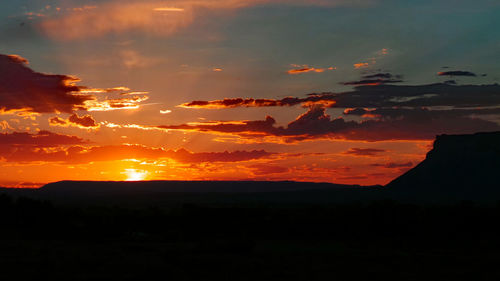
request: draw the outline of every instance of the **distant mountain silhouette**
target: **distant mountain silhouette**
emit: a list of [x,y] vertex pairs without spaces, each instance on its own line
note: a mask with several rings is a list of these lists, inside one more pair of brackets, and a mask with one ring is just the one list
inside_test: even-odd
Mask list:
[[0,191],[16,196],[23,196],[38,199],[49,200],[57,203],[68,204],[98,205],[107,204],[146,206],[169,206],[183,204],[248,204],[252,205],[266,203],[273,205],[280,204],[284,205],[291,204],[323,204],[340,203],[364,200],[368,200],[380,193],[382,186],[367,186],[304,182],[282,181],[150,181],[125,182],[104,181],[59,181],[61,182],[50,183],[38,189],[4,189]]
[[488,133],[479,133],[468,135],[443,135],[437,136],[432,149],[427,155],[425,160],[401,176],[389,183],[386,188],[397,198],[431,201],[483,200],[496,201],[500,200],[500,132],[490,132]]
[[108,193],[123,192],[146,193],[235,193],[276,192],[308,190],[341,189],[359,187],[359,185],[348,185],[325,183],[316,183],[285,181],[131,181],[127,182],[111,181],[59,181],[61,182],[49,183],[41,188],[42,191],[48,193],[99,193],[103,194]]

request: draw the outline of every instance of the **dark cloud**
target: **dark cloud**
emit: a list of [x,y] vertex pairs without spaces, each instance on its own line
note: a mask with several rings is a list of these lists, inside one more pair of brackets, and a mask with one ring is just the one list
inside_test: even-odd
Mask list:
[[88,142],[76,136],[65,135],[61,134],[54,133],[47,131],[40,131],[39,133],[33,134],[25,132],[0,133],[0,146],[6,147],[7,146],[13,146],[46,147],[56,147],[60,146],[67,145],[83,144]]
[[464,76],[474,77],[478,76],[474,73],[467,71],[445,71],[443,72],[438,72],[437,74],[440,76]]
[[361,116],[369,112],[367,109],[363,108],[348,108],[343,111],[344,116],[345,115],[356,115]]
[[266,116],[266,120],[249,121],[227,122],[213,122],[201,123],[194,125],[185,124],[179,125],[161,125],[156,127],[161,129],[172,130],[189,130],[210,132],[233,133],[251,133],[264,134],[269,133],[278,135],[282,129],[274,127],[275,122],[276,123],[275,119],[270,116]]
[[403,80],[401,80],[402,76],[400,75],[395,75],[395,76],[390,73],[375,73],[377,74],[372,74],[363,76],[362,79],[356,81],[342,82],[339,84],[344,85],[352,85],[356,86],[365,85],[373,86],[385,84],[398,83],[403,82]]
[[397,83],[403,82],[403,80],[391,79],[383,79],[379,78],[381,79],[365,79],[354,81],[345,82],[341,82],[340,84],[345,85],[352,85],[356,86],[363,85],[370,85],[372,86],[384,84]]
[[74,126],[87,129],[90,128],[98,128],[99,124],[95,121],[91,115],[85,115],[81,117],[76,114],[71,114],[68,119],[63,119],[58,117],[54,117],[49,119],[49,124],[55,126]]
[[84,127],[97,127],[98,125],[91,115],[87,115],[80,117],[76,114],[72,114],[68,119],[68,121],[74,124]]
[[58,126],[56,125],[62,126],[66,126],[68,124],[67,121],[67,120],[57,117],[54,117],[49,119],[49,124],[51,125]]
[[307,106],[315,104],[328,104],[333,101],[324,96],[316,96],[312,95],[305,98],[287,97],[279,100],[273,99],[234,98],[227,98],[222,100],[204,101],[194,101],[187,103],[182,104],[177,107],[192,108],[219,109],[225,108],[248,107],[273,107],[292,106],[301,104],[302,105]]
[[179,107],[192,108],[215,108],[213,109],[222,108],[247,107],[262,107],[285,106],[291,106],[299,104],[302,102],[302,99],[296,98],[285,98],[281,100],[265,99],[254,99],[250,98],[246,99],[240,98],[235,98],[233,99],[227,98],[222,100],[206,101],[194,101],[187,103],[179,105]]
[[351,148],[347,151],[343,152],[343,154],[359,156],[379,156],[380,153],[386,152],[387,151],[382,149],[366,148]]
[[348,121],[341,117],[333,118],[326,114],[326,108],[319,106],[314,106],[295,120],[289,123],[287,127],[276,126],[276,120],[268,115],[265,120],[228,122],[215,122],[200,123],[193,125],[186,124],[182,125],[168,125],[156,126],[162,129],[175,130],[196,131],[233,134],[248,138],[254,138],[270,136],[283,138],[288,142],[325,138],[374,141],[391,140],[424,140],[433,139],[437,134],[448,133],[453,134],[500,130],[500,126],[496,123],[471,116],[480,113],[500,113],[500,109],[480,110],[431,110],[423,108],[410,109],[406,108],[398,108],[376,109],[368,112],[372,115],[380,117],[359,122],[353,121]]
[[319,100],[322,96],[326,99],[335,101],[334,107],[347,108],[354,108],[361,107],[367,108],[390,107],[424,107],[439,106],[462,107],[474,107],[500,105],[500,85],[496,84],[488,85],[453,85],[441,83],[436,84],[418,85],[413,86],[403,85],[358,86],[352,91],[338,94],[334,93],[329,93],[315,94]]
[[[454,134],[473,133],[479,131],[493,131],[500,130],[500,126],[492,116],[500,116],[500,84],[484,85],[454,85],[446,83],[422,85],[395,85],[357,86],[353,90],[341,93],[312,93],[303,98],[290,97],[278,100],[267,99],[261,102],[253,99],[230,99],[192,103],[182,105],[188,107],[220,108],[246,106],[290,106],[299,104],[309,109],[286,126],[277,126],[274,118],[268,115],[265,120],[199,123],[195,125],[163,125],[156,128],[179,130],[185,130],[235,134],[247,138],[255,138],[271,136],[281,138],[288,142],[325,138],[374,141],[389,140],[424,140],[433,139],[436,135],[445,133]],[[344,110],[343,116],[333,118],[326,113],[326,108],[338,108]],[[355,116],[355,120],[345,120],[345,116]],[[375,75],[387,77],[391,74],[380,73]]]
[[78,109],[85,109],[84,105],[85,101],[92,100],[93,96],[84,94],[74,95],[84,87],[76,86],[77,78],[65,75],[55,75],[36,72],[27,67],[28,61],[21,57],[13,55],[0,55],[0,112],[17,111],[24,111],[40,113],[46,113],[63,112],[70,113]]
[[122,91],[129,92],[129,88],[121,87],[106,89],[96,89],[76,85],[80,80],[75,77],[67,75],[60,75],[46,74],[34,71],[28,67],[28,60],[16,55],[6,55],[0,54],[0,114],[5,113],[25,112],[32,113],[72,113],[77,110],[100,111],[129,108],[137,108],[139,103],[147,99],[144,92],[140,92],[134,96],[125,98],[100,100],[93,94],[100,93],[106,93]]
[[0,133],[0,159],[4,159],[6,161],[10,161],[14,158],[18,158],[22,159],[27,158],[31,159],[35,155],[39,156],[38,161],[44,161],[43,156],[50,154],[56,154],[60,157],[67,156],[63,151],[54,152],[48,152],[74,145],[79,145],[89,143],[79,137],[54,133],[47,131],[41,131],[36,134],[33,134],[25,132]]
[[373,79],[377,78],[386,79],[390,79],[394,77],[400,79],[402,78],[401,75],[395,75],[395,76],[390,73],[376,73],[374,74],[364,75],[363,78],[366,79]]
[[306,98],[289,97],[277,100],[273,99],[247,99],[239,98],[208,101],[195,101],[179,105],[180,107],[191,108],[210,108],[214,109],[244,107],[264,107],[287,106],[301,105],[307,107],[317,105],[322,105],[327,107],[346,108],[356,108],[401,107],[405,106],[416,107],[444,106],[459,107],[474,107],[500,105],[500,85],[496,84],[486,85],[454,85],[446,83],[436,83],[438,84],[417,85],[413,86],[409,85],[363,85],[355,87],[354,90],[340,93],[329,92],[308,94]]

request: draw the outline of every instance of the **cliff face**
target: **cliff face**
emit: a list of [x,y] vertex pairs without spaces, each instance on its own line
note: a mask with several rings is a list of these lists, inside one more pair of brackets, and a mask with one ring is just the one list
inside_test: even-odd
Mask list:
[[464,200],[490,199],[500,200],[500,132],[492,132],[490,133],[479,133],[468,135],[441,135],[436,138],[433,149],[427,155],[424,161],[403,175],[394,180],[386,186],[393,193],[410,198],[423,196],[432,198]]

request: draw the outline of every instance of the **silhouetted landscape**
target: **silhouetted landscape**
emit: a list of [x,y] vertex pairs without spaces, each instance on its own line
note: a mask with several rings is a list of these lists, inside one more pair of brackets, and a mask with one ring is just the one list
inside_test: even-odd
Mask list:
[[0,5],[0,281],[31,280],[85,280],[299,281],[479,281],[500,280],[500,67],[500,0],[457,1],[351,0],[1,0]]
[[500,270],[497,265],[500,248],[500,195],[497,174],[500,168],[500,132],[468,135],[442,135],[437,137],[433,147],[423,162],[385,186],[354,186],[323,183],[228,181],[83,182],[65,181],[48,184],[39,189],[2,189],[0,197],[0,213],[2,224],[0,247],[0,261],[3,277],[10,279],[33,279],[43,276],[53,279],[92,280],[403,280],[499,280]]

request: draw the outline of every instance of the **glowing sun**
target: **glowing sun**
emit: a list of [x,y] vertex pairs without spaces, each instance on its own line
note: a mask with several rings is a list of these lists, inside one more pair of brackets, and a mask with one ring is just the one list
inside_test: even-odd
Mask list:
[[127,176],[126,181],[140,181],[145,179],[148,174],[148,172],[143,170],[131,169],[125,169],[125,170],[124,174]]

